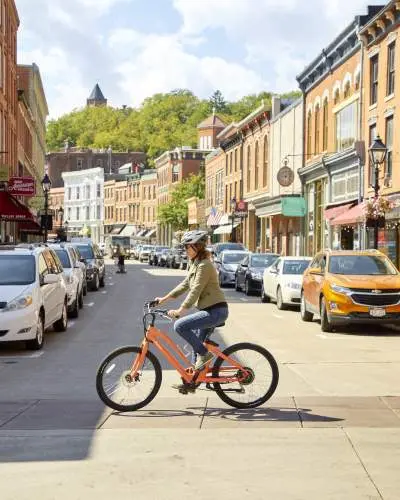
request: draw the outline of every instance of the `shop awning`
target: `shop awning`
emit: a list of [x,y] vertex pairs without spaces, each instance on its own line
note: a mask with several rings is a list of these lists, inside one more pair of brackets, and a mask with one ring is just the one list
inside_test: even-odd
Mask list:
[[109,234],[114,235],[119,235],[123,229],[126,225],[127,224],[115,224]]
[[146,239],[149,239],[155,236],[156,234],[156,229],[152,229],[147,235],[146,233]]
[[231,216],[228,214],[222,214],[222,215],[219,221],[219,225],[222,226],[229,224],[231,220]]
[[28,221],[26,222],[20,222],[18,225],[18,229],[20,232],[34,234],[41,234],[42,232],[40,225],[37,222],[33,221]]
[[356,224],[365,220],[364,209],[364,203],[360,203],[351,208],[347,210],[343,213],[339,215],[329,223],[332,225],[347,225]]
[[13,196],[5,191],[0,191],[0,220],[5,221],[33,221],[34,219],[32,214],[29,209]]
[[207,220],[207,226],[209,227],[216,226],[220,225],[220,221],[223,215],[223,213],[219,211],[214,208],[212,208],[209,216]]
[[122,231],[118,234],[121,236],[133,236],[136,232],[137,225],[128,224],[122,229]]
[[[232,231],[232,224],[227,224],[229,225],[222,225],[215,229],[213,233],[214,235],[223,234],[230,234]],[[240,225],[239,223],[235,223],[233,227],[235,228],[239,226]]]
[[335,218],[349,210],[350,208],[354,203],[355,202],[351,202],[343,205],[330,207],[330,208],[325,209],[324,213],[325,219],[327,219],[331,225],[333,225],[333,221]]
[[146,234],[147,230],[143,230],[139,232],[136,236],[137,237],[142,237]]

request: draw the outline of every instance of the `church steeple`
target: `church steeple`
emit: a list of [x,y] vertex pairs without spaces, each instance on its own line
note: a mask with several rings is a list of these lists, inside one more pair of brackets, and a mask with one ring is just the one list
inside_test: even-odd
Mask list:
[[95,106],[93,107],[102,106],[106,106],[107,104],[107,100],[104,96],[97,82],[96,84],[87,100],[87,106]]

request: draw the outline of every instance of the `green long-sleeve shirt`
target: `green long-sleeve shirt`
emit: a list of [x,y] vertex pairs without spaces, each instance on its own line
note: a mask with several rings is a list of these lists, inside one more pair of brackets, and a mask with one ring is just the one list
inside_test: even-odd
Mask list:
[[218,276],[215,267],[209,259],[205,259],[200,261],[196,260],[192,262],[189,267],[187,276],[184,281],[179,284],[169,295],[174,298],[178,297],[188,290],[190,291],[181,306],[188,309],[194,306],[201,310],[222,302],[226,301],[225,296],[218,283]]

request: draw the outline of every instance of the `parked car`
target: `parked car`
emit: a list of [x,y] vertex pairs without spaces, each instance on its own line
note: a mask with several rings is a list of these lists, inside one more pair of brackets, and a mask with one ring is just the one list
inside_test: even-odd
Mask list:
[[149,257],[153,247],[152,245],[143,245],[140,250],[139,253],[139,260],[140,262],[149,261]]
[[219,278],[219,283],[221,287],[228,285],[234,285],[235,283],[236,271],[239,264],[249,253],[245,251],[239,250],[225,250],[218,254],[218,258],[214,261],[216,266]]
[[235,243],[228,242],[224,243],[219,243],[215,244],[212,248],[212,253],[214,260],[218,260],[221,253],[222,252],[226,250],[230,250],[247,251],[247,250],[244,245],[240,243]]
[[87,282],[86,278],[87,272],[87,265],[84,258],[77,247],[70,243],[66,243],[65,245],[71,248],[75,254],[76,258],[77,264],[81,269],[83,274],[84,279],[83,282],[83,295],[86,296],[87,294]]
[[166,259],[166,266],[175,269],[181,268],[181,264],[186,266],[187,261],[186,252],[183,246],[179,245],[174,247],[169,250]]
[[254,292],[259,294],[261,293],[263,276],[264,270],[273,264],[280,255],[270,253],[266,254],[253,253],[245,257],[245,259],[237,266],[235,281],[235,289],[239,291],[244,289],[247,296]]
[[276,301],[278,309],[285,309],[287,305],[299,305],[303,274],[311,262],[311,257],[281,257],[271,266],[264,270],[261,297],[261,302],[269,302],[271,299]]
[[158,260],[161,250],[166,249],[164,248],[168,249],[169,248],[161,245],[155,245],[157,246],[153,247],[150,253],[149,258],[149,264],[152,266],[157,266],[158,264]]
[[51,247],[57,255],[62,265],[66,285],[68,294],[68,312],[70,316],[75,318],[79,316],[79,311],[83,306],[83,284],[86,279],[82,271],[82,268],[78,265],[75,254],[72,248],[61,243],[62,244],[52,244]]
[[105,266],[104,257],[101,253],[97,245],[89,242],[87,243],[74,243],[74,246],[77,247],[81,254],[87,267],[86,278],[89,289],[96,291],[101,287],[105,287]]
[[377,250],[367,250],[365,251],[325,251],[317,254],[304,274],[301,293],[301,318],[305,321],[312,321],[314,314],[320,315],[322,332],[330,332],[336,326],[355,323],[364,324],[400,323],[400,274],[389,258]]
[[5,246],[0,248],[0,341],[24,341],[28,349],[37,350],[43,347],[45,330],[52,326],[58,331],[66,331],[68,326],[67,311],[67,291],[61,264],[57,256],[52,249],[45,246],[28,245],[24,247]]
[[139,255],[142,247],[143,245],[141,244],[139,244],[135,246],[133,254],[133,258],[137,260],[139,259]]
[[169,248],[164,248],[158,253],[157,262],[158,266],[162,267],[166,267],[167,261],[167,256],[170,250]]

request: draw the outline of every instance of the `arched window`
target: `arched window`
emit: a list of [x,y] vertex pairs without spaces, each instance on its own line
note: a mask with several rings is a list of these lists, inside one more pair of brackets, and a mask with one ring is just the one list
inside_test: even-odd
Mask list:
[[323,105],[323,118],[322,116],[323,125],[322,129],[323,135],[323,151],[327,151],[328,147],[328,101],[329,100],[325,99]]
[[350,92],[351,88],[350,86],[350,82],[347,82],[344,90],[344,98],[346,99],[350,97]]
[[252,147],[248,146],[247,151],[247,192],[250,192],[251,186],[251,148]]
[[314,147],[314,154],[318,154],[319,153],[320,143],[320,108],[318,104],[315,110],[315,118],[314,116],[315,124]]
[[311,109],[308,113],[307,120],[307,155],[311,155],[312,153],[312,116]]
[[257,140],[255,147],[255,159],[254,163],[255,167],[254,182],[254,190],[257,190],[259,186],[258,187],[259,179],[259,145]]
[[263,153],[263,187],[267,187],[268,177],[268,153],[269,155],[268,146],[268,136],[266,135],[264,136]]
[[340,98],[340,94],[339,89],[337,89],[334,94],[334,103],[335,105],[339,103]]

